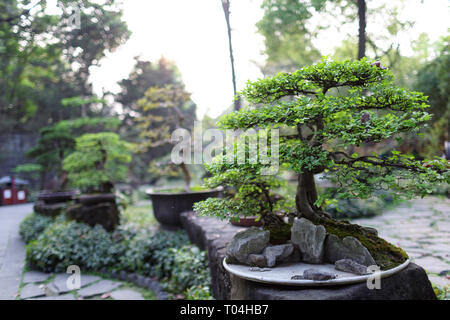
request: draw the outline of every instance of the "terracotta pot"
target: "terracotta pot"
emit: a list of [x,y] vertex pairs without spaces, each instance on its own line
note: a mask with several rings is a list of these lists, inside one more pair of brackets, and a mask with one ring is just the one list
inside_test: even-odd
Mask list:
[[256,221],[257,216],[250,216],[248,217],[241,217],[239,221],[236,221],[230,220],[230,222],[232,225],[244,227],[249,227],[256,226],[254,227],[259,227],[263,226],[262,221]]

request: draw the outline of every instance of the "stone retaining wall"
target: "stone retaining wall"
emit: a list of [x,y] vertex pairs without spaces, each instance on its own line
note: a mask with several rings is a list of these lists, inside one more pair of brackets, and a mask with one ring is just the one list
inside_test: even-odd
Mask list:
[[208,252],[212,282],[212,292],[215,298],[220,300],[237,299],[276,300],[338,300],[342,299],[363,300],[393,299],[398,300],[436,299],[433,289],[424,270],[412,262],[407,268],[396,274],[381,280],[381,289],[368,290],[366,283],[362,283],[349,285],[317,288],[303,287],[291,287],[262,284],[231,277],[223,267],[222,262],[225,256],[225,250],[226,246],[237,232],[246,229],[234,226],[225,221],[209,217],[198,217],[194,212],[186,212],[181,215],[182,224],[188,235],[191,242]]

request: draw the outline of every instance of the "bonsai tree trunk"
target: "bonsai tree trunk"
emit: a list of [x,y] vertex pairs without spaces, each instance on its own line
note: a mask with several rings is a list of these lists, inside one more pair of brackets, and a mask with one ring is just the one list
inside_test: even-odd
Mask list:
[[296,195],[296,207],[300,217],[302,216],[310,220],[312,220],[324,214],[319,211],[319,208],[314,204],[318,199],[314,176],[313,172],[305,172],[298,175],[298,183]]
[[188,191],[190,190],[191,176],[188,168],[184,162],[183,161],[180,165],[181,168],[184,176],[185,184],[185,190]]

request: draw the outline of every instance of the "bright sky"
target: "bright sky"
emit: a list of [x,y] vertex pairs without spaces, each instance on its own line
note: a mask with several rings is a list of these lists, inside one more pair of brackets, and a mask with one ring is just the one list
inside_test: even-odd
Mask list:
[[[138,56],[154,62],[163,55],[177,64],[188,91],[192,93],[192,98],[197,105],[197,115],[200,119],[205,114],[216,117],[232,104],[233,94],[226,25],[220,0],[125,0],[123,6],[124,18],[133,34],[126,44],[102,60],[101,67],[92,68],[91,79],[98,94],[104,88],[117,93],[117,82],[127,77],[134,64],[133,57]],[[262,53],[264,48],[263,39],[256,31],[255,23],[261,19],[263,13],[260,7],[261,0],[231,0],[231,22],[238,90],[243,88],[247,80],[254,80],[263,76],[256,65],[265,62]],[[433,41],[447,33],[450,26],[448,0],[408,0],[406,10],[409,19],[416,21],[416,27],[408,34],[412,40],[422,32],[427,32]],[[315,44],[323,54],[330,54],[335,46],[339,45],[345,35],[329,32]],[[403,42],[411,41],[406,37]]]

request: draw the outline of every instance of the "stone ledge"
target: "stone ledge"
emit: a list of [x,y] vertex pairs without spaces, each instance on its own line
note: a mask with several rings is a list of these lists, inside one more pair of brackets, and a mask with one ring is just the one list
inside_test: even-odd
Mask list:
[[305,287],[290,287],[257,283],[230,276],[223,267],[222,262],[225,256],[225,248],[235,234],[245,228],[234,226],[225,221],[209,217],[198,217],[194,212],[186,212],[181,215],[181,220],[191,242],[197,245],[203,250],[207,250],[212,281],[212,292],[215,298],[220,300],[237,299],[262,300],[411,300],[428,299],[433,301],[436,297],[424,269],[411,262],[408,267],[395,275],[381,279],[381,289],[368,290],[366,283],[341,286],[315,288]]

